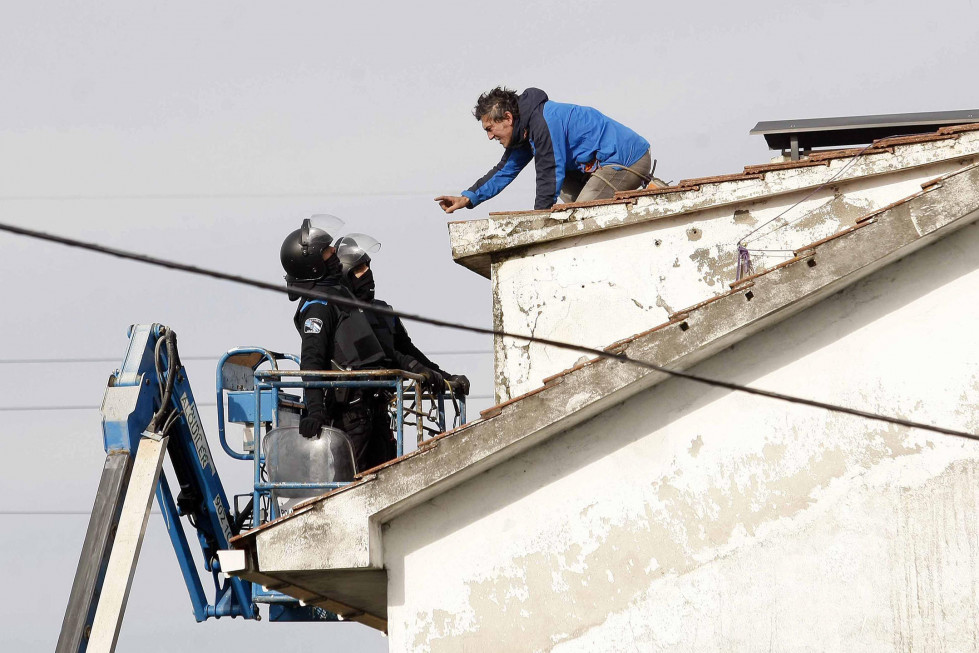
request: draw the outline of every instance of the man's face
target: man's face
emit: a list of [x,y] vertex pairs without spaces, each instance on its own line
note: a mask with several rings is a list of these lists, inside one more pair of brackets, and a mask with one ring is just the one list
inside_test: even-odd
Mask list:
[[503,147],[509,147],[513,139],[513,116],[511,112],[505,112],[503,119],[496,121],[491,118],[488,114],[483,115],[480,121],[490,140],[498,140]]
[[334,246],[328,246],[322,250],[322,259],[325,261],[330,259],[334,254],[336,250]]

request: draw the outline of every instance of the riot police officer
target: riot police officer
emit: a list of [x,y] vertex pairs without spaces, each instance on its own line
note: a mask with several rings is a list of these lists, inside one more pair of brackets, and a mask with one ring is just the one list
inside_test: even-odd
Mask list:
[[[302,337],[300,370],[328,370],[337,367],[356,370],[384,367],[387,355],[362,311],[339,306],[326,299],[306,299],[295,293],[290,299],[300,301],[294,317],[294,325]],[[305,437],[318,437],[323,426],[330,422],[345,432],[350,440],[357,470],[362,471],[385,461],[391,438],[385,400],[368,391],[340,392],[325,392],[320,388],[307,388],[304,393],[306,398],[306,414],[300,422],[300,432]],[[335,236],[344,223],[333,216],[314,216],[303,221],[302,227],[290,233],[282,243],[280,257],[289,287],[349,298],[353,296],[343,283],[342,267],[333,247]]]

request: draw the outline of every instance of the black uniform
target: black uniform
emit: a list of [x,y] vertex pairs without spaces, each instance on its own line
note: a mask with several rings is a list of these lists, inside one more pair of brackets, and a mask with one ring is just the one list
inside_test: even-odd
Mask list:
[[[300,370],[331,370],[334,362],[343,369],[375,369],[388,366],[388,357],[362,311],[342,308],[325,300],[302,300],[294,318],[294,323],[302,338]],[[351,441],[357,470],[362,471],[392,458],[393,441],[386,408],[389,395],[369,389],[351,389],[347,388],[324,392],[322,388],[308,388],[305,392],[308,417],[321,416],[325,423],[330,423],[344,431]],[[318,291],[346,297],[353,297],[345,287],[329,282],[319,282],[313,287]]]
[[[400,317],[384,314],[370,313],[368,319],[385,351],[392,352],[401,369],[419,373],[426,377],[426,383],[434,393],[441,394],[445,389],[445,381],[449,382],[456,393],[469,394],[469,380],[463,375],[450,375],[424,354],[412,341]],[[380,300],[374,299],[372,281],[365,291],[356,294],[358,298],[381,308],[392,310],[390,305]]]
[[[444,377],[450,376],[423,353],[412,341],[401,319],[396,316],[372,313],[368,316],[375,333],[385,350],[394,351],[397,356],[408,359],[403,369],[410,369],[410,360],[413,359]],[[371,304],[390,310],[392,306],[381,300],[371,299]]]

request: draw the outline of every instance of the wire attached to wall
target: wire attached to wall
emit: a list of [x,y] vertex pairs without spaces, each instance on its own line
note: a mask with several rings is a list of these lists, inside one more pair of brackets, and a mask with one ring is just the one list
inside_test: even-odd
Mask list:
[[[764,222],[737,241],[738,257],[738,264],[736,272],[736,282],[754,273],[750,252],[790,252],[794,255],[794,250],[776,249],[750,249],[747,245],[770,235],[812,214],[818,207],[805,212],[796,218],[776,227],[769,231],[753,238],[751,236],[788,213],[811,198],[828,185],[840,177],[858,161],[867,151],[875,146],[876,140],[855,154],[852,159],[831,177],[812,190],[804,197],[772,218]],[[745,274],[745,270],[750,270],[750,274]]]
[[958,430],[794,396],[696,375],[636,359],[620,354],[557,340],[479,327],[390,309],[332,294],[268,283],[258,280],[102,245],[7,224],[0,222],[0,231],[147,264],[173,270],[177,270],[283,294],[330,301],[337,305],[441,327],[488,335],[511,338],[591,355],[596,357],[633,365],[652,371],[710,386],[860,417],[867,419],[979,441],[979,435]]

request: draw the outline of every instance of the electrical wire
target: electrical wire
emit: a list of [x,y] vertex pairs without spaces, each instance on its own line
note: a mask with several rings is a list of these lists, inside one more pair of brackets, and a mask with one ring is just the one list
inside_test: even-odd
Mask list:
[[[104,356],[99,357],[55,358],[32,358],[10,359],[0,359],[0,365],[7,364],[81,364],[92,363],[121,364],[119,356],[112,357]],[[475,350],[448,350],[427,352],[431,356],[474,355],[493,354],[493,349],[477,349]],[[181,356],[181,361],[218,361],[220,356]]]
[[[51,516],[82,515],[91,517],[93,511],[77,510],[0,510],[0,516]],[[163,514],[158,510],[152,510],[150,514]]]
[[247,199],[317,197],[402,197],[423,196],[428,197],[439,194],[440,190],[418,191],[381,191],[339,192],[323,190],[304,191],[269,193],[165,193],[119,194],[25,195],[12,195],[0,196],[0,201],[93,201],[116,200],[154,200]]
[[782,225],[766,233],[751,239],[749,238],[767,225],[777,220],[798,206],[812,197],[817,193],[839,177],[847,170],[855,164],[868,150],[874,146],[873,142],[859,151],[849,162],[829,179],[818,186],[804,197],[771,219],[761,224],[739,240],[739,244],[744,246],[759,239],[772,234],[781,229],[809,215],[812,211],[807,212],[797,218]]
[[[95,363],[119,364],[122,362],[118,356],[113,357],[85,357],[63,358],[40,358],[0,359],[0,364],[76,364]],[[192,360],[198,360],[202,361],[207,360],[218,360],[219,356],[181,356],[181,360],[185,361]]]
[[390,309],[333,294],[276,284],[111,247],[7,224],[0,223],[1,231],[173,270],[177,270],[279,293],[312,299],[325,299],[337,305],[440,327],[515,339],[581,353],[636,366],[652,371],[706,385],[864,418],[870,420],[904,426],[979,441],[979,435],[957,430],[790,395],[710,378],[676,370],[616,353],[552,339],[494,330]]
[[0,407],[0,412],[20,412],[43,411],[64,411],[87,410],[97,410],[100,406],[88,405],[56,405],[54,406],[10,406]]
[[[0,412],[27,412],[34,411],[38,412],[53,411],[71,411],[98,410],[102,407],[98,405],[60,405],[46,406],[42,405],[26,406],[0,406]],[[478,400],[493,399],[495,395],[489,394],[480,394],[478,395],[467,395],[467,401]],[[202,403],[196,403],[197,408],[212,407],[216,407],[216,402],[206,402]]]
[[[50,411],[69,411],[98,410],[102,407],[98,405],[56,405],[50,406],[36,405],[34,406],[0,406],[0,412],[26,412],[35,411],[39,412]],[[212,402],[210,403],[197,403],[197,407],[215,407],[216,403]]]

